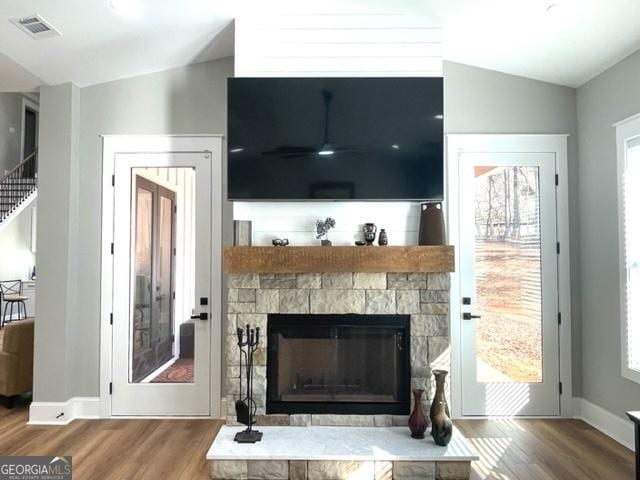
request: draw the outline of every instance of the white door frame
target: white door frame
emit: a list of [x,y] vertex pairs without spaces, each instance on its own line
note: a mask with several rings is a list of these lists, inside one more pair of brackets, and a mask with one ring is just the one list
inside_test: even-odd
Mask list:
[[[455,252],[456,265],[460,265],[460,251],[457,245],[460,233],[459,216],[459,157],[461,153],[504,152],[508,153],[531,152],[554,153],[556,160],[556,171],[558,178],[556,193],[557,217],[557,233],[561,248],[558,257],[558,274],[559,310],[562,316],[562,322],[559,326],[559,376],[563,391],[560,397],[560,417],[571,418],[573,414],[571,351],[570,255],[569,236],[568,179],[567,148],[567,135],[475,134],[449,134],[447,138],[447,160],[445,166],[447,182],[446,190],[449,243],[456,245]],[[451,374],[451,413],[454,418],[462,418],[461,400],[462,396],[461,370],[462,366],[462,313],[460,297],[461,285],[460,271],[456,269],[452,276],[450,306]]]
[[113,257],[111,253],[111,247],[114,237],[114,190],[112,181],[115,170],[116,153],[194,153],[203,152],[211,154],[212,168],[212,208],[211,231],[212,248],[211,283],[211,318],[210,322],[211,342],[211,401],[210,416],[218,419],[221,415],[221,366],[215,364],[222,361],[221,323],[222,319],[222,267],[221,263],[222,247],[222,135],[103,135],[102,212],[100,344],[100,418],[111,418],[111,403],[110,384],[112,380],[112,360],[113,344],[111,318],[113,291]]

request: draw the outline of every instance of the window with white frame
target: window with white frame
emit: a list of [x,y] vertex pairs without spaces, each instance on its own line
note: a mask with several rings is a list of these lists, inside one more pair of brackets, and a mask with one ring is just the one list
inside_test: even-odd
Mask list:
[[617,125],[618,153],[618,183],[620,243],[620,267],[622,354],[622,373],[625,377],[640,383],[640,115]]

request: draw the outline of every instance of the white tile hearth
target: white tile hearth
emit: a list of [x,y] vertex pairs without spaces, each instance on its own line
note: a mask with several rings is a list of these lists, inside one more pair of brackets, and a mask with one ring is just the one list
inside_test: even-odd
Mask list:
[[455,429],[451,443],[446,447],[440,447],[434,444],[428,432],[423,440],[412,439],[407,427],[350,427],[316,426],[301,427],[285,426],[273,426],[257,427],[263,434],[263,440],[255,444],[239,444],[233,441],[235,434],[246,427],[223,426],[207,453],[206,460],[326,460],[435,462],[440,461],[471,461],[479,459],[476,452],[459,430]]
[[238,444],[233,441],[234,435],[245,427],[222,426],[206,457],[210,465],[211,477],[215,480],[379,480],[411,480],[415,479],[448,480],[465,480],[469,479],[471,461],[477,460],[478,456],[470,444],[456,428],[451,444],[446,447],[435,446],[429,434],[422,440],[412,439],[406,427],[267,426],[257,428],[263,432],[263,440],[255,444]]

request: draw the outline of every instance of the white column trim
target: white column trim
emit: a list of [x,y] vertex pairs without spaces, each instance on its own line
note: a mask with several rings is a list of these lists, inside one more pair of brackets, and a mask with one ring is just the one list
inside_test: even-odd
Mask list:
[[32,402],[29,411],[29,418],[28,425],[65,425],[76,419],[96,419],[100,418],[100,397],[74,397],[64,402]]

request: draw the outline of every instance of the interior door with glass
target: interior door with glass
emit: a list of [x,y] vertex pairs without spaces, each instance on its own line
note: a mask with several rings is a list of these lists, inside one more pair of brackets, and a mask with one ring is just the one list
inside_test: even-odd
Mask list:
[[555,153],[461,153],[459,157],[460,273],[461,278],[462,392],[462,415],[469,416],[559,415],[559,372],[557,246],[555,164]]
[[113,324],[112,415],[210,415],[210,347],[209,301],[211,289],[211,155],[204,153],[169,153],[165,154],[117,154],[115,165]]

